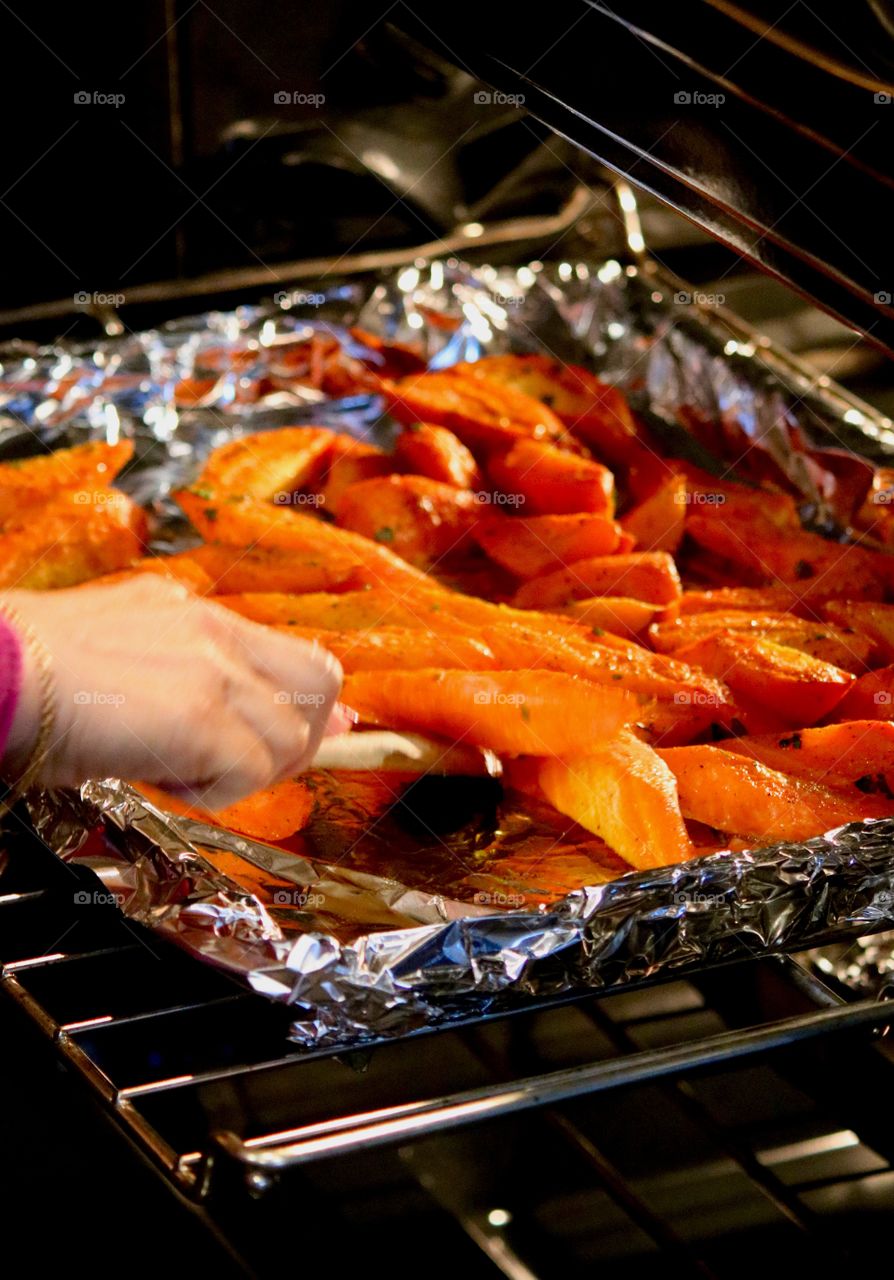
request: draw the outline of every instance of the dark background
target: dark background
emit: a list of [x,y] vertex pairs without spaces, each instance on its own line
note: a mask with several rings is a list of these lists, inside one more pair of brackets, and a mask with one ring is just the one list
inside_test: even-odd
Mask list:
[[[3,246],[0,310],[84,290],[126,290],[130,284],[302,254],[310,236],[315,250],[326,242],[312,172],[282,159],[294,141],[294,128],[321,114],[313,105],[276,105],[275,92],[327,94],[327,114],[388,97],[388,84],[353,47],[366,26],[365,7],[332,0],[316,5],[269,0],[261,6],[234,0],[146,0],[126,5],[97,0],[82,6],[5,5],[0,17],[4,51],[3,174],[0,180],[0,234]],[[124,94],[124,104],[75,103],[77,92]]]

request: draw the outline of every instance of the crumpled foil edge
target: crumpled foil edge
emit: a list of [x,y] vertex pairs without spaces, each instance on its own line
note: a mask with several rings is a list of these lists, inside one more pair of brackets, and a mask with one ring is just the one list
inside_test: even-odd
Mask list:
[[[894,927],[894,818],[852,824],[800,844],[778,844],[757,852],[715,854],[655,870],[632,872],[604,885],[576,890],[546,910],[465,916],[440,923],[372,933],[347,943],[318,930],[287,938],[259,899],[213,867],[201,850],[211,846],[260,860],[280,852],[234,834],[162,813],[126,784],[109,779],[85,784],[78,792],[38,791],[28,798],[31,817],[39,836],[67,862],[90,867],[117,898],[127,917],[238,977],[256,992],[297,1008],[290,1037],[304,1046],[345,1045],[392,1037],[499,1007],[501,997],[553,998],[576,991],[606,989],[684,969],[813,946]],[[316,875],[337,874],[337,869],[293,859]],[[105,832],[100,848],[87,837],[99,827]]]

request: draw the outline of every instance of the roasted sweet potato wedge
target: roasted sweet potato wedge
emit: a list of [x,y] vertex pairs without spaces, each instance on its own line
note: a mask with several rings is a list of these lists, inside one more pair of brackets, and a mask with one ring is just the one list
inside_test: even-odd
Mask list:
[[771,485],[745,484],[731,477],[728,471],[720,476],[708,472],[683,459],[674,459],[671,465],[676,473],[684,476],[687,483],[687,508],[690,515],[709,515],[718,512],[737,521],[750,521],[771,525],[778,529],[801,530],[797,501],[791,494]]
[[621,531],[615,522],[603,515],[575,514],[522,517],[494,513],[482,515],[473,532],[476,541],[492,560],[519,578],[530,578],[562,568],[582,559],[607,555],[618,549]]
[[561,420],[566,427],[599,454],[610,453],[612,462],[632,457],[625,448],[637,435],[637,426],[623,393],[579,365],[563,364],[543,354],[485,356],[477,361],[453,366],[454,370],[464,376],[483,378],[535,398],[548,406]]
[[175,555],[146,557],[137,560],[123,570],[105,575],[99,578],[87,580],[93,585],[111,585],[131,578],[136,575],[149,573],[170,579],[183,585],[200,595],[205,595],[213,591],[215,584],[213,579],[189,553],[180,553]]
[[206,489],[213,493],[243,496],[261,501],[278,501],[286,505],[294,492],[316,485],[326,470],[336,437],[334,432],[325,428],[307,426],[259,432],[240,437],[213,451],[194,486],[198,490]]
[[125,568],[140,556],[146,534],[146,515],[124,494],[112,489],[61,491],[41,508],[39,519],[9,522],[0,536],[0,586],[7,588],[47,589],[71,586]]
[[423,476],[462,489],[482,490],[484,485],[483,476],[471,452],[456,435],[445,427],[429,423],[414,423],[405,428],[396,441],[394,459],[397,470]]
[[345,672],[376,670],[407,670],[438,667],[462,670],[495,670],[500,664],[484,640],[457,632],[434,632],[416,628],[389,626],[378,627],[374,630],[341,631],[287,625],[277,627],[282,632],[318,643],[338,657]]
[[820,619],[826,615],[819,613],[819,605],[813,607],[788,586],[781,585],[768,587],[722,587],[710,590],[686,590],[671,608],[675,616],[734,610],[750,611],[754,613],[787,612],[794,616]]
[[863,674],[872,663],[877,647],[863,635],[831,625],[802,619],[786,613],[753,613],[743,610],[726,610],[686,616],[672,621],[655,624],[649,630],[649,640],[658,652],[673,653],[717,631],[732,632],[764,637],[839,667],[854,674]]
[[415,729],[456,742],[461,741],[511,755],[552,755],[581,754],[592,743],[613,735],[644,713],[643,701],[619,686],[598,687],[565,675],[544,671],[504,671],[476,672],[434,669],[362,672],[346,676],[341,698],[364,722],[397,729]]
[[211,579],[213,592],[217,594],[239,594],[247,592],[293,593],[325,591],[330,592],[353,591],[381,581],[381,574],[376,566],[363,563],[355,556],[343,551],[331,551],[324,556],[310,552],[291,551],[286,548],[264,547],[253,550],[207,543],[187,553],[197,567]]
[[204,489],[180,490],[174,497],[207,542],[246,550],[281,550],[306,559],[306,566],[347,585],[352,571],[356,571],[352,586],[358,587],[399,578],[427,583],[425,576],[393,553],[387,547],[347,530],[331,525],[292,507],[272,505],[245,498],[224,499]]
[[573,566],[531,580],[519,589],[512,603],[522,608],[563,608],[574,602],[595,595],[612,595],[625,596],[655,604],[668,604],[677,598],[681,591],[680,579],[672,557],[665,552],[648,552],[599,557],[578,561]]
[[639,720],[646,732],[667,744],[689,741],[712,724],[730,725],[737,712],[723,683],[679,662],[605,636],[612,644],[589,644],[587,634],[527,629],[512,621],[480,624],[469,631],[468,624],[409,600],[382,599],[382,593],[370,591],[353,597],[250,595],[218,598],[220,603],[257,621],[306,634],[327,635],[347,627],[363,627],[356,634],[359,653],[373,652],[379,668],[401,667],[398,642],[378,639],[381,629],[406,635],[409,649],[413,633],[418,637],[413,653],[403,665],[409,668],[420,665],[420,654],[456,653],[452,666],[474,669],[474,649],[466,642],[484,646],[488,659],[481,667],[551,672],[571,676],[611,690],[619,686],[641,698],[644,707]]
[[852,674],[794,649],[763,638],[719,631],[676,651],[676,658],[724,680],[742,705],[756,704],[779,718],[779,723],[800,726],[813,724],[828,715],[842,699],[855,678]]
[[548,407],[532,397],[482,378],[465,376],[449,369],[401,379],[397,382],[383,381],[382,388],[392,416],[406,426],[421,421],[448,427],[478,458],[495,450],[506,450],[517,438],[528,437],[543,440],[560,440],[567,434],[562,422]]
[[466,553],[473,544],[473,532],[481,514],[482,507],[471,492],[420,475],[393,475],[364,481],[345,490],[340,501],[338,522],[341,528],[360,534],[374,543],[384,544],[405,561],[423,569],[439,566]]
[[522,506],[525,515],[571,514],[584,512],[611,517],[614,511],[614,476],[605,466],[592,460],[570,454],[554,445],[531,439],[521,439],[505,452],[493,454],[487,465],[488,477],[498,491],[513,498]]
[[222,827],[261,841],[276,841],[285,839],[303,828],[311,815],[315,802],[312,790],[300,780],[286,779],[221,810],[211,812],[201,806],[193,805],[154,786],[141,782],[134,784],[151,802],[161,809],[184,817]]
[[685,746],[657,751],[676,777],[681,810],[685,816],[722,831],[746,837],[756,848],[776,841],[802,841],[850,822],[894,814],[894,801],[882,797],[861,795],[856,798],[821,784],[783,774],[745,756],[713,746]]
[[681,812],[675,775],[657,753],[627,730],[582,756],[544,761],[539,772],[539,784],[553,806],[599,836],[632,866],[639,868],[658,867],[695,856]]
[[[256,593],[220,595],[219,602],[257,621],[282,625],[317,626],[337,630],[363,629],[384,626],[398,626],[444,633],[449,632],[477,635],[486,627],[541,638],[544,644],[554,637],[588,640],[592,637],[589,629],[561,616],[518,610],[450,592],[434,585],[430,588],[408,590],[384,586],[335,594],[322,592],[304,594]],[[612,639],[606,635],[601,638],[604,644]]]
[[894,567],[894,558],[859,546],[838,544],[808,531],[786,528],[782,537],[780,527],[771,520],[725,507],[720,507],[708,513],[690,509],[686,523],[686,534],[699,545],[720,556],[749,576],[752,585],[799,584],[800,594],[808,599],[840,596],[879,600],[887,590]]
[[860,676],[847,691],[844,698],[837,704],[830,717],[837,721],[866,720],[894,720],[894,665],[889,665]]
[[93,441],[33,457],[0,464],[0,526],[10,520],[19,522],[28,511],[41,507],[56,494],[64,490],[72,491],[83,490],[86,495],[109,485],[132,457],[134,444],[128,440],[121,440],[115,444]]
[[342,496],[347,488],[359,482],[390,474],[395,468],[395,459],[373,445],[339,434],[333,442],[325,473],[314,489],[314,494],[319,500],[319,506],[328,514],[337,518]]
[[662,613],[662,607],[629,597],[619,596],[591,596],[563,607],[561,613],[592,629],[597,640],[604,631],[639,640],[648,627]]
[[620,518],[621,527],[634,538],[634,546],[644,551],[664,551],[672,553],[678,549],[684,535],[686,514],[687,484],[684,476],[673,473],[660,481],[655,490]]
[[878,720],[857,720],[841,724],[807,728],[779,735],[757,735],[724,741],[723,748],[756,760],[770,768],[798,777],[810,779],[849,793],[856,799],[861,795],[881,795],[888,799],[894,798],[894,724]]
[[894,662],[894,606],[875,602],[837,600],[828,602],[821,607],[821,614],[834,625],[860,633],[872,642],[880,659],[885,662]]
[[712,723],[725,724],[731,722],[735,714],[730,695],[723,683],[694,668],[631,645],[608,646],[574,637],[526,632],[520,627],[485,627],[475,632],[494,654],[501,668],[520,668],[552,671],[576,677],[606,688],[617,686],[630,690],[650,705],[649,714],[640,716],[640,722],[651,735],[664,738],[666,743],[688,741]]

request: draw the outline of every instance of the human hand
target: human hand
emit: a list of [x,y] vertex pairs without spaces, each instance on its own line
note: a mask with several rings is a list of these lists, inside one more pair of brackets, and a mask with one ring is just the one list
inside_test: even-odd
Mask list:
[[[1,596],[33,630],[51,657],[57,715],[51,745],[35,780],[47,786],[75,786],[90,778],[113,777],[145,780],[211,809],[221,808],[307,767],[333,715],[333,729],[344,729],[334,708],[342,673],[337,659],[319,647],[267,629],[192,594],[182,585],[148,574],[122,583],[43,592],[10,590]],[[33,654],[24,645],[22,687],[2,769],[13,781],[24,768],[36,739],[41,714],[39,673]]]

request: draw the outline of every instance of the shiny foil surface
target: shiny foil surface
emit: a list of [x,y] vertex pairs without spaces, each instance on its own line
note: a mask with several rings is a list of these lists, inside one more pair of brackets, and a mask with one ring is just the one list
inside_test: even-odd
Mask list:
[[[317,802],[307,829],[275,846],[165,813],[114,778],[85,784],[78,792],[38,792],[29,801],[38,834],[64,859],[92,868],[129,917],[239,978],[257,992],[295,1007],[292,1038],[308,1047],[369,1041],[579,990],[652,980],[683,968],[850,939],[894,927],[894,819],[852,825],[801,844],[708,856],[654,871],[632,872],[596,838],[549,809],[482,780],[310,774]],[[120,483],[154,514],[153,547],[162,553],[195,541],[168,495],[193,476],[211,449],[240,433],[305,422],[327,425],[388,445],[390,425],[375,394],[328,396],[290,376],[289,352],[312,330],[334,334],[359,356],[374,358],[351,327],[421,347],[432,368],[498,351],[537,351],[588,364],[623,388],[669,448],[713,466],[703,439],[689,430],[692,416],[721,425],[722,457],[749,444],[803,493],[805,522],[840,537],[840,517],[808,450],[855,445],[870,458],[894,457],[893,425],[728,323],[713,308],[696,306],[649,267],[575,263],[472,270],[452,261],[409,265],[387,276],[278,295],[269,305],[193,317],[91,346],[35,350],[19,344],[0,349],[0,457],[36,433],[50,447],[92,438],[134,437],[138,459]]]

